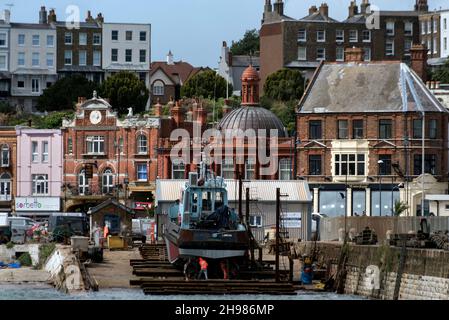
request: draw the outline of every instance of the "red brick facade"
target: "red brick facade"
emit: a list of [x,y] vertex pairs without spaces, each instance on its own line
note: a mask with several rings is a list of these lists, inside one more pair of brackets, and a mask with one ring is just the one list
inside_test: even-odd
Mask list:
[[[88,101],[79,101],[75,120],[64,121],[62,132],[64,137],[64,189],[65,209],[70,211],[80,207],[85,210],[111,197],[119,198],[120,201],[131,207],[137,202],[152,202],[157,169],[156,145],[158,140],[159,118],[141,118],[130,115],[120,122],[110,105],[104,100],[95,98]],[[86,183],[81,173],[85,168],[92,164],[93,170],[93,178]]]

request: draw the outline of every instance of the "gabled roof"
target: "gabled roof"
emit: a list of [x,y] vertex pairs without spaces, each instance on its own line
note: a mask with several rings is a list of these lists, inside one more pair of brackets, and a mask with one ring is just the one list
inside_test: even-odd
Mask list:
[[118,202],[114,199],[113,198],[109,198],[109,199],[105,201],[97,206],[90,209],[92,215],[96,213],[102,209],[110,205],[116,206],[116,207],[125,211],[130,214],[134,214],[134,211],[131,209]]
[[400,62],[356,63],[323,63],[313,77],[307,90],[299,105],[298,113],[347,113],[412,112],[448,112],[427,88],[418,75],[405,64]]
[[174,64],[170,65],[165,62],[160,61],[156,61],[151,64],[150,78],[157,70],[161,69],[170,79],[171,79],[173,83],[177,84],[182,85],[191,77],[204,69],[199,67],[194,67],[190,64],[186,62],[174,62]]
[[301,19],[299,19],[299,21],[312,22],[338,22],[338,21],[330,17],[324,15],[319,12],[315,12]]

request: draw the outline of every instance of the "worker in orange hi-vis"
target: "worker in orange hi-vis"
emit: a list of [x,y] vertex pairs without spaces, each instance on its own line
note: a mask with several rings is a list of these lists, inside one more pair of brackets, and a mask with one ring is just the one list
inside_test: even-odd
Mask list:
[[202,279],[201,278],[204,273],[205,279],[206,280],[208,280],[208,272],[207,267],[208,269],[208,264],[205,259],[199,258],[200,270],[200,272],[198,276],[198,279]]
[[221,269],[223,273],[223,278],[224,280],[228,280],[228,273],[227,264],[223,259],[220,263]]
[[109,234],[109,229],[107,225],[108,224],[105,224],[104,229],[104,238],[107,238]]

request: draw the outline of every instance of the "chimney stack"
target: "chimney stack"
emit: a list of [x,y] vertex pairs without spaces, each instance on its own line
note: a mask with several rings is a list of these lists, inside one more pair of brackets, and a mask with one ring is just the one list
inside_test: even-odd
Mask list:
[[426,0],[416,0],[415,9],[415,11],[420,12],[428,12],[429,10],[428,1]]
[[266,0],[265,3],[264,11],[265,13],[270,12],[272,12],[273,6],[272,8],[271,0]]
[[39,12],[39,24],[47,24],[48,20],[47,19],[47,13],[46,8],[45,6],[41,6],[41,8]]
[[311,15],[317,12],[318,10],[316,6],[311,6],[309,9],[309,15]]
[[104,23],[104,16],[103,18],[102,13],[98,13],[97,18],[95,19],[97,23],[102,24]]
[[[173,101],[170,101],[168,105],[171,113],[171,115],[177,127],[181,127],[180,126],[183,122],[183,113],[182,108],[179,102],[175,102],[177,103],[175,105]],[[173,106],[174,104],[174,108]]]
[[10,22],[11,13],[9,9],[8,11],[7,9],[3,11],[3,15],[4,21],[5,24],[9,24]]
[[200,102],[196,108],[194,106],[194,113],[193,118],[202,126],[206,125],[207,121],[207,110],[203,108],[203,106],[201,102]]
[[90,9],[88,12],[87,10],[87,15],[85,21],[86,22],[90,23],[95,22],[95,21],[91,14],[91,13]]
[[278,15],[283,16],[284,14],[284,5],[283,0],[277,0],[275,4],[274,2],[274,10]]
[[352,1],[351,2],[349,8],[349,17],[352,17],[358,14],[358,7],[356,1],[356,0]]
[[329,8],[327,4],[328,3],[325,3],[321,4],[321,5],[319,9],[320,14],[325,17],[328,17],[329,15]]
[[352,48],[347,48],[345,51],[345,62],[353,62],[358,63],[363,62],[364,58],[364,52],[362,48],[358,48],[354,47]]
[[161,117],[162,115],[162,105],[160,104],[160,100],[158,97],[156,105],[154,107],[154,115],[157,117]]
[[366,15],[367,13],[367,9],[370,5],[369,0],[363,0],[362,4],[361,5],[361,14]]
[[54,9],[51,9],[49,12],[48,19],[48,23],[56,23],[57,21],[57,17]]
[[412,68],[422,80],[425,83],[427,80],[427,50],[426,46],[421,44],[416,44],[418,45],[413,45],[411,49],[410,48],[411,58],[411,66]]

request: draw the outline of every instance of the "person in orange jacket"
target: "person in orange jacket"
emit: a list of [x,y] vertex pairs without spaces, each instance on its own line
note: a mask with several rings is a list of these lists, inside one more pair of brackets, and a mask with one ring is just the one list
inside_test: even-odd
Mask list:
[[207,267],[208,269],[208,264],[206,260],[205,260],[200,257],[199,260],[200,268],[200,272],[198,276],[198,279],[202,279],[201,278],[204,273],[205,279],[206,280],[208,280],[208,272]]
[[104,229],[104,238],[107,238],[109,234],[109,229],[107,224],[105,224]]

